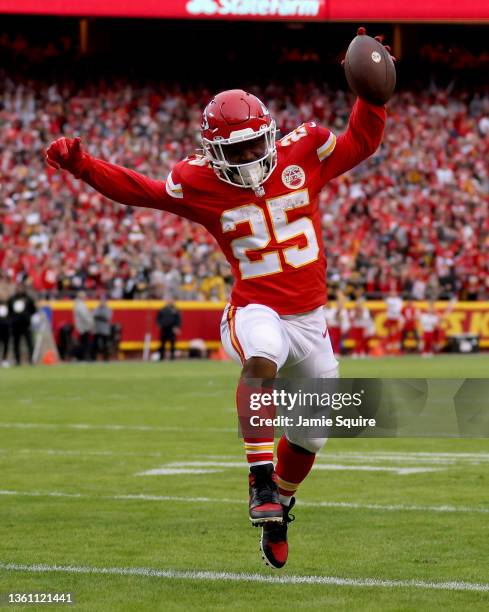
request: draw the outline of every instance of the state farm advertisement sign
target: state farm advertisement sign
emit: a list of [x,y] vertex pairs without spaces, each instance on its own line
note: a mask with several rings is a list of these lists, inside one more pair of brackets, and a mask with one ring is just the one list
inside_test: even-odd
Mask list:
[[0,0],[0,12],[92,16],[162,17],[171,18],[265,20],[326,20],[326,0],[78,0],[74,2],[70,0]]
[[266,20],[325,21],[353,21],[357,22],[378,21],[466,21],[485,22],[489,21],[489,0],[474,0],[469,1],[451,0],[369,0],[76,0],[0,0],[0,13],[14,13],[89,16],[150,17],[184,19]]
[[189,14],[197,16],[218,17],[236,16],[253,17],[271,17],[282,18],[295,17],[306,18],[313,17],[320,18],[325,11],[321,11],[323,3],[321,0],[190,0],[186,5],[186,10]]

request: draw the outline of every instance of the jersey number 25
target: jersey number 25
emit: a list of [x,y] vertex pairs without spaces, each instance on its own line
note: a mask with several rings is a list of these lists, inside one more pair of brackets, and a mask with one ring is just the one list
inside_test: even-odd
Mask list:
[[[242,280],[275,274],[282,271],[282,265],[278,250],[262,252],[270,245],[272,233],[277,243],[281,243],[300,236],[305,236],[307,243],[304,247],[294,245],[281,250],[286,263],[295,269],[313,262],[318,258],[319,247],[312,220],[305,216],[289,222],[287,218],[287,211],[309,205],[309,190],[305,189],[267,200],[266,204],[271,220],[271,229],[269,227],[263,210],[257,204],[249,204],[224,211],[221,217],[221,223],[223,232],[235,231],[238,225],[242,223],[249,223],[252,231],[250,235],[239,237],[231,242],[231,249],[239,264]],[[252,260],[247,254],[251,251],[255,251],[260,257]]]

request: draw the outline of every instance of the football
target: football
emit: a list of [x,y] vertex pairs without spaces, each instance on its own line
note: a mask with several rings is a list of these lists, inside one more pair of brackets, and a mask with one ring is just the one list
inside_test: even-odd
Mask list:
[[385,104],[391,97],[394,91],[396,82],[396,73],[394,63],[388,51],[379,41],[365,34],[360,34],[353,39],[348,48],[344,63],[345,74],[350,87],[357,96],[373,104],[380,105]]

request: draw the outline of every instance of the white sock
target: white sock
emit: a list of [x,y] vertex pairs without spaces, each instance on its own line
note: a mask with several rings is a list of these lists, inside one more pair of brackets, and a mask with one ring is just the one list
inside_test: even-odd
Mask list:
[[280,503],[283,505],[288,507],[289,506],[291,502],[292,496],[285,496],[281,494],[280,495]]

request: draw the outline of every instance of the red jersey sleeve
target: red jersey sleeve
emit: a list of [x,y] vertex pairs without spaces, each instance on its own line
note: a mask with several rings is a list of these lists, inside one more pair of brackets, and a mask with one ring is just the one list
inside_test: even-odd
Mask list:
[[109,199],[127,205],[138,207],[146,207],[170,212],[188,219],[197,221],[196,214],[184,196],[184,191],[179,173],[179,164],[170,172],[165,181],[151,179],[135,171],[86,155],[77,176]]
[[329,181],[354,167],[374,153],[381,143],[386,120],[386,114],[385,107],[372,105],[358,98],[353,106],[348,125],[347,130],[337,138],[329,129],[316,126],[316,151],[320,164],[319,176],[320,188]]

